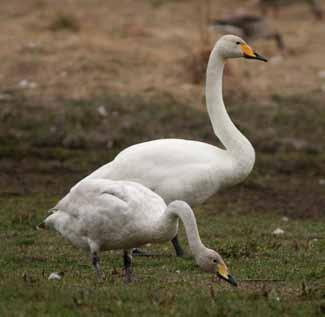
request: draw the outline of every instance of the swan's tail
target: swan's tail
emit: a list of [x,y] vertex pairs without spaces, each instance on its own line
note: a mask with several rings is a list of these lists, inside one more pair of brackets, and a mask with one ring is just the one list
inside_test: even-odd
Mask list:
[[[38,230],[44,230],[48,229],[48,227],[46,224],[47,217],[44,221],[37,225],[36,225],[35,229]],[[49,210],[48,213],[49,214],[51,215],[52,214],[57,211],[55,208],[53,208]]]

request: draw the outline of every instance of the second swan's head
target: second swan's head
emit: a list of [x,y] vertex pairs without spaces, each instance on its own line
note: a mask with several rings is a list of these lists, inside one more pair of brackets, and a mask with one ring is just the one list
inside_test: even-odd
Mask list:
[[236,280],[235,279],[232,275],[230,275],[228,268],[220,255],[215,251],[211,249],[205,248],[203,248],[200,253],[195,256],[196,261],[199,266],[205,271],[211,273],[215,273],[221,278],[233,285],[236,286],[238,285]]
[[249,59],[253,59],[260,60],[266,62],[267,62],[267,59],[252,49],[244,40],[237,36],[233,35],[223,35],[217,42],[216,46],[220,55],[225,59],[230,58],[238,58],[243,57]]

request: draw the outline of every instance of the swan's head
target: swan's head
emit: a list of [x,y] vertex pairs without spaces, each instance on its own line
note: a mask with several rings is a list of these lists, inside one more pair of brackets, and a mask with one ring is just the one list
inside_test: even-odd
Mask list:
[[216,45],[219,53],[224,59],[233,58],[238,58],[243,57],[249,59],[253,59],[260,60],[266,62],[267,62],[267,59],[252,49],[244,40],[237,36],[233,35],[223,35],[218,41]]
[[235,279],[231,276],[227,267],[221,256],[215,251],[210,249],[205,249],[199,254],[201,255],[196,256],[196,261],[200,268],[207,272],[217,274],[217,275],[231,284],[237,287],[237,283]]

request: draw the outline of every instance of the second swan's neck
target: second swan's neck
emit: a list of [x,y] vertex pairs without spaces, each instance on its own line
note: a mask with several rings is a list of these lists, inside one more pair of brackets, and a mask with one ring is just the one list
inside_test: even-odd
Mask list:
[[209,60],[207,71],[206,94],[206,100],[208,113],[215,133],[226,149],[236,160],[241,165],[250,172],[254,164],[255,158],[255,151],[248,139],[240,132],[231,120],[227,112],[223,101],[222,86],[224,63],[224,58],[219,53],[217,44],[211,53]]
[[188,242],[192,253],[196,258],[202,254],[206,248],[201,241],[197,226],[196,219],[193,211],[188,204],[183,201],[175,201],[170,203],[167,208],[165,213],[168,220],[173,222],[179,217],[183,223],[185,230]]

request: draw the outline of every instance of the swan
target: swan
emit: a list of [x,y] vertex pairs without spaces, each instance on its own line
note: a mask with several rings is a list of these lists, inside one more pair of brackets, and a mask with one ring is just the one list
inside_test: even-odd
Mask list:
[[[252,170],[255,160],[255,152],[253,147],[246,137],[237,129],[228,115],[223,101],[222,90],[222,80],[225,61],[229,58],[243,58],[267,61],[267,59],[257,53],[240,37],[233,35],[224,35],[216,43],[210,55],[207,69],[206,98],[208,112],[213,129],[225,148],[220,148],[210,144],[191,140],[177,139],[159,139],[138,144],[128,147],[117,155],[114,160],[99,168],[79,182],[95,179],[127,180],[142,184],[155,192],[164,199],[167,204],[175,200],[185,201],[191,206],[202,203],[219,190],[227,186],[234,185],[244,180]],[[176,235],[172,242],[178,256],[182,256],[183,252]]]
[[55,229],[75,246],[90,251],[93,264],[100,279],[101,275],[99,251],[122,249],[124,253],[124,263],[127,280],[131,281],[132,265],[132,258],[130,250],[146,243],[158,243],[169,241],[177,234],[179,217],[183,222],[190,248],[198,265],[206,272],[215,273],[233,285],[237,285],[236,280],[230,275],[227,267],[222,258],[216,251],[206,248],[200,239],[195,216],[190,206],[182,201],[174,201],[167,206],[162,198],[141,184],[127,181],[116,181],[100,179],[89,179],[73,187],[70,191],[54,208],[50,210],[51,214],[38,227]]

